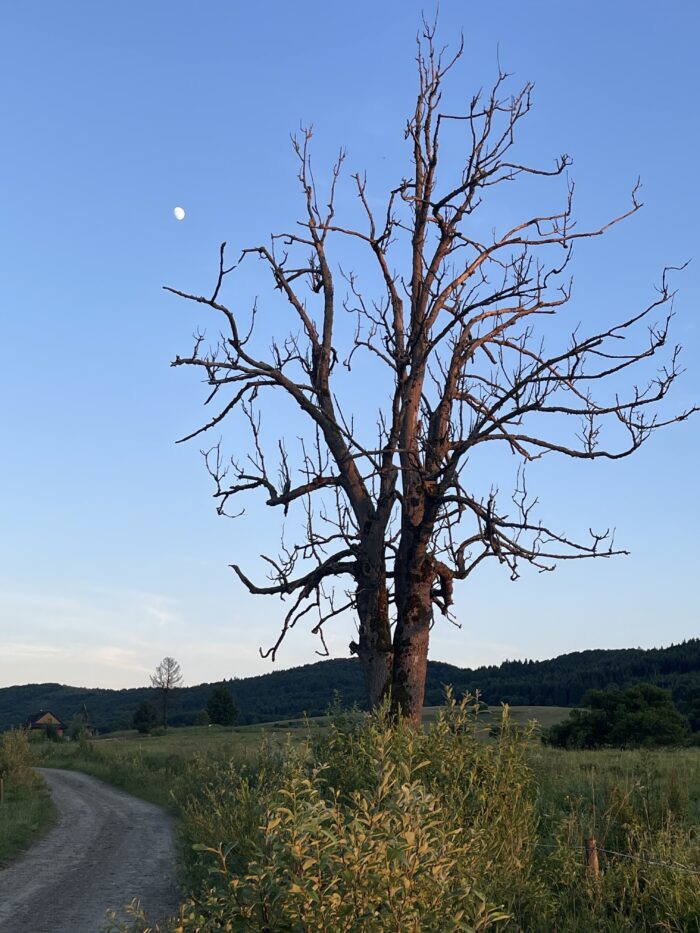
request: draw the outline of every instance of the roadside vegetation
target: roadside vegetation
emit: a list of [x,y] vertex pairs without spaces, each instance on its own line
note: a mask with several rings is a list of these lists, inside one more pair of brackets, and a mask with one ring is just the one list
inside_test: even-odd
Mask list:
[[191,781],[195,789],[200,758],[219,765],[230,763],[236,766],[251,764],[257,760],[262,745],[282,751],[290,743],[306,744],[307,734],[304,728],[272,727],[251,727],[234,729],[215,726],[183,727],[164,731],[156,727],[151,735],[126,730],[96,739],[84,739],[77,742],[37,742],[41,763],[49,767],[75,769],[90,774],[144,799],[165,807],[177,815],[181,809],[179,798]]
[[5,866],[49,829],[55,820],[55,809],[43,781],[32,768],[35,758],[26,733],[19,730],[2,733],[0,737],[0,868]]
[[[180,727],[166,731],[154,725],[150,734],[128,729],[92,739],[83,736],[78,742],[40,742],[35,745],[45,766],[81,770],[136,795],[167,808],[176,814],[180,813],[180,804],[175,798],[175,787],[180,788],[188,775],[197,770],[199,759],[229,765],[255,767],[262,749],[284,756],[290,748],[310,749],[317,736],[325,733],[334,721],[335,714],[311,718],[287,719],[253,726],[223,727],[219,725]],[[565,707],[516,707],[510,711],[509,721],[516,726],[524,727],[536,719],[535,730],[557,724],[571,712]],[[485,741],[490,729],[502,719],[499,708],[479,711],[480,735]],[[424,712],[424,723],[430,728],[443,712],[443,707],[427,707]]]
[[[505,713],[480,710],[470,698],[427,713],[424,731],[389,724],[387,717],[336,710],[322,721],[286,721],[268,727],[172,729],[165,735],[135,737],[134,733],[91,741],[42,743],[46,763],[80,768],[171,808],[180,817],[184,887],[192,893],[170,930],[191,933],[225,930],[444,930],[603,931],[700,930],[700,749],[568,750],[543,746],[534,727]],[[586,862],[583,839],[596,838],[599,873]],[[144,929],[135,906],[134,929]]]

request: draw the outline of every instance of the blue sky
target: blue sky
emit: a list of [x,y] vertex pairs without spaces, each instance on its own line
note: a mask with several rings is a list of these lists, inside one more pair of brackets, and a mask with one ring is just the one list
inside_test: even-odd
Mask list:
[[[0,20],[0,110],[3,132],[0,215],[2,468],[0,495],[0,685],[45,680],[116,687],[142,684],[163,654],[178,657],[188,684],[270,670],[256,650],[275,638],[282,606],[248,596],[226,565],[237,560],[254,570],[261,550],[275,551],[279,527],[260,505],[238,524],[216,518],[197,444],[175,446],[174,441],[200,423],[203,392],[192,373],[170,369],[169,360],[191,347],[191,332],[207,322],[199,310],[160,290],[164,283],[195,291],[210,289],[222,239],[238,250],[291,225],[301,209],[288,135],[303,122],[315,124],[314,159],[320,173],[345,145],[348,171],[367,170],[372,196],[381,197],[406,171],[403,128],[415,95],[414,42],[423,4],[408,0],[370,3],[272,2],[256,7],[233,2],[74,3],[5,4]],[[463,29],[467,51],[451,82],[452,99],[470,95],[494,76],[497,54],[515,82],[535,81],[535,105],[521,143],[528,158],[546,162],[570,152],[581,221],[595,224],[625,209],[635,178],[642,176],[644,210],[601,241],[584,245],[575,258],[574,317],[585,322],[616,319],[648,302],[663,265],[693,260],[677,281],[675,340],[683,344],[686,372],[672,399],[679,409],[700,399],[700,255],[697,178],[699,74],[694,62],[700,15],[695,2],[647,3],[462,2],[442,0],[440,22],[443,40],[454,42]],[[458,630],[440,620],[432,632],[431,657],[471,666],[595,647],[663,645],[697,635],[698,420],[658,435],[634,458],[608,466],[545,460],[530,477],[545,516],[569,531],[612,525],[632,556],[614,561],[575,562],[545,576],[527,573],[514,585],[494,566],[473,577],[457,594]],[[277,663],[287,667],[315,659],[316,641],[301,628],[288,639]],[[349,618],[327,633],[333,655],[345,657],[353,629]],[[265,295],[267,283],[250,272],[244,287]],[[180,203],[188,213],[180,224],[171,212]],[[348,175],[338,204],[350,204]]]

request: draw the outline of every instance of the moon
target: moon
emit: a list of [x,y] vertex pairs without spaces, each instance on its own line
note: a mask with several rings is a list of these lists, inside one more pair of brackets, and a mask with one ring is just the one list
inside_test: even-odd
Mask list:
[[173,209],[173,214],[176,220],[181,221],[185,218],[185,211],[182,207],[178,206]]

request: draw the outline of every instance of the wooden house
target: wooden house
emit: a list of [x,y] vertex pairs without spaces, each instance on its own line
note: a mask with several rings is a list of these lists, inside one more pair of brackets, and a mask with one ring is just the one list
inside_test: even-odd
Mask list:
[[24,727],[29,731],[45,730],[50,726],[54,727],[57,735],[62,738],[65,733],[67,728],[63,722],[49,710],[42,710],[37,713],[29,717]]

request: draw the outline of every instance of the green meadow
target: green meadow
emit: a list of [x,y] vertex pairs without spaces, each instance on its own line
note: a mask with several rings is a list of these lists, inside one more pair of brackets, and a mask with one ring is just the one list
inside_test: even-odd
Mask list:
[[49,829],[55,820],[55,809],[51,801],[47,789],[38,778],[33,786],[18,787],[11,785],[5,790],[3,802],[0,806],[0,868],[8,864]]
[[[173,790],[190,763],[204,757],[208,760],[231,761],[241,764],[252,764],[258,758],[261,748],[282,750],[288,747],[308,748],[314,739],[329,729],[330,717],[323,716],[309,719],[297,718],[256,725],[227,727],[215,725],[169,728],[145,736],[133,730],[117,731],[83,742],[37,742],[43,764],[48,766],[80,769],[161,805],[177,810],[177,805],[173,800]],[[522,706],[509,708],[512,721],[521,726],[533,723],[536,731],[561,721],[568,715],[570,709],[562,707]],[[500,707],[478,713],[477,724],[481,740],[488,740],[490,727],[501,719]],[[425,707],[424,722],[428,729],[435,723],[443,707]]]
[[5,732],[0,737],[0,869],[18,856],[52,826],[56,817],[55,808],[44,783],[32,768],[39,760],[31,747],[24,732]]
[[[565,708],[515,707],[502,723],[500,710],[476,711],[473,706],[453,703],[446,708],[427,708],[423,732],[342,711],[314,720],[286,720],[261,726],[179,728],[148,737],[128,731],[82,742],[39,743],[43,764],[81,769],[169,808],[180,820],[182,875],[189,895],[171,929],[186,933],[220,930],[425,930],[602,931],[700,930],[700,749],[565,751],[542,746],[536,733],[569,713]],[[585,860],[584,838],[597,839],[598,873]]]

